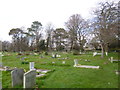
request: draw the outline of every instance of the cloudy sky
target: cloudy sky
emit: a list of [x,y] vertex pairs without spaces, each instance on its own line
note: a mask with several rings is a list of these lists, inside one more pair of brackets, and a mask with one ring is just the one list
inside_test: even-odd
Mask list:
[[[64,22],[66,22],[71,15],[76,14],[82,14],[80,15],[84,18],[90,18],[91,16],[91,11],[95,6],[96,8],[96,4],[101,1],[106,1],[106,0],[0,0],[0,40],[11,40],[11,37],[8,36],[8,33],[10,29],[15,28],[19,28],[24,26],[26,28],[30,27],[33,21],[38,21],[42,23],[44,27],[47,23],[51,22],[55,27],[56,28],[63,27],[64,29]],[[107,1],[111,1],[112,0],[108,0]],[[116,0],[114,1],[118,1],[120,0]]]

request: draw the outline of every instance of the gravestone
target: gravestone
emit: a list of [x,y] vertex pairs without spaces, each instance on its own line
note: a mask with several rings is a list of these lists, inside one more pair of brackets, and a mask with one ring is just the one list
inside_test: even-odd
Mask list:
[[108,52],[105,52],[106,56],[108,56]]
[[2,62],[0,62],[0,68],[3,67]]
[[34,66],[34,62],[30,62],[29,65],[30,70],[35,70]]
[[0,80],[0,90],[2,90],[2,82]]
[[23,57],[19,60],[24,60],[26,58]]
[[113,60],[113,57],[111,57],[111,60]]
[[74,66],[77,66],[78,64],[78,60],[76,59],[74,59]]
[[56,57],[60,57],[62,56],[57,54]]
[[102,55],[102,53],[100,53],[95,52],[94,51],[93,56],[99,55]]
[[52,54],[52,58],[55,58],[55,56],[56,55]]
[[62,64],[65,64],[65,61],[62,61]]
[[12,71],[11,72],[12,83],[12,87],[16,86],[17,85],[23,85],[23,78],[24,70],[23,69],[19,69],[17,68]]
[[34,70],[33,70],[26,72],[24,75],[24,83],[23,87],[26,88],[33,88],[35,86],[36,80],[36,71]]
[[111,63],[115,62],[119,62],[120,60],[117,60],[113,59],[113,57],[110,58]]

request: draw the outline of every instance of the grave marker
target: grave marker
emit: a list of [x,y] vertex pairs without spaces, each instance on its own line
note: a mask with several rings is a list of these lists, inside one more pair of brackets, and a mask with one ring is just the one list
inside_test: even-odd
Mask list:
[[34,62],[30,62],[29,65],[30,70],[35,70],[34,66]]
[[108,56],[108,52],[105,52],[106,56]]
[[24,75],[24,86],[22,87],[27,88],[34,88],[34,87],[36,83],[36,71],[34,70],[33,70],[26,72]]
[[62,64],[65,64],[65,61],[62,61]]
[[74,66],[77,66],[78,64],[78,60],[76,59],[74,59]]
[[16,86],[17,85],[23,85],[23,78],[24,70],[22,69],[16,69],[18,68],[15,69],[12,71],[11,72],[12,83],[12,87]]

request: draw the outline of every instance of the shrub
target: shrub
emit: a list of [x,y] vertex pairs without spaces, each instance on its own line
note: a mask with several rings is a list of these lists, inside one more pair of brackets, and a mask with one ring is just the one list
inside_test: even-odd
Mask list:
[[45,55],[48,55],[48,52],[45,52]]
[[73,55],[80,55],[79,51],[75,50],[73,51]]

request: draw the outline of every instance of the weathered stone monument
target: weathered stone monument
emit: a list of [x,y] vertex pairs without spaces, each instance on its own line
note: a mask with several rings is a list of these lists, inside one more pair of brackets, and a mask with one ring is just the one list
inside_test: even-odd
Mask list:
[[34,62],[30,62],[29,65],[30,70],[35,70],[34,66]]
[[24,70],[23,69],[19,69],[17,68],[12,71],[11,72],[12,83],[12,87],[19,85],[23,85],[23,80]]
[[36,81],[36,70],[32,70],[27,72],[24,74],[24,83],[23,88],[34,88]]

